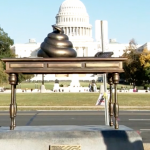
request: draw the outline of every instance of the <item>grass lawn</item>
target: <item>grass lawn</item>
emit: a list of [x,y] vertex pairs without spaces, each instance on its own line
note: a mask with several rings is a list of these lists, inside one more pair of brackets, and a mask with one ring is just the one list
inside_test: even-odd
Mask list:
[[[25,83],[22,83],[18,85],[17,84],[17,88],[22,89],[27,89],[25,88],[32,89],[36,89],[34,88],[40,89],[41,84],[42,84],[41,82],[37,83],[29,83],[23,82]],[[54,82],[45,82],[44,84],[46,88],[47,89],[52,90],[54,85]],[[61,81],[60,80],[59,85],[63,84],[61,85],[65,86],[69,86],[70,84],[70,82],[68,81]],[[129,85],[118,84],[117,88],[118,87],[119,90],[121,87],[127,87],[125,88],[130,89],[133,87]],[[90,82],[86,82],[80,81],[80,85],[83,87],[88,87],[89,83]],[[0,84],[0,86],[4,86],[5,88],[9,88],[10,90],[10,85],[8,84]],[[100,82],[98,82],[96,83],[98,88],[99,88],[101,84],[104,84]],[[143,89],[143,88],[142,86],[138,86],[137,89]],[[109,86],[107,83],[107,88],[109,88]]]
[[[95,104],[98,98],[99,94],[100,93],[17,93],[17,104],[20,106],[95,106]],[[146,93],[145,94],[135,93],[119,93],[118,96],[119,105],[122,106],[150,106],[150,94]],[[10,103],[10,94],[0,94],[0,106],[8,106]]]

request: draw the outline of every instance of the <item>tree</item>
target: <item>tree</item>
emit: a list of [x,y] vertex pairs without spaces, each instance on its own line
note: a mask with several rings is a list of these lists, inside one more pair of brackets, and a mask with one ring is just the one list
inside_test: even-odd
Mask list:
[[25,81],[34,77],[34,75],[29,75],[23,74],[19,74],[18,77],[18,82],[21,83],[23,81]]
[[0,84],[5,83],[9,82],[8,81],[8,76],[4,71],[4,67],[2,61],[0,61]]
[[143,65],[144,71],[145,72],[143,72],[145,76],[144,81],[148,81],[149,83],[150,79],[150,51],[148,51],[145,47],[143,51],[141,54],[139,59],[141,64],[142,67]]
[[10,46],[13,45],[14,42],[13,39],[10,38],[7,33],[6,34],[2,28],[0,28],[0,82],[1,84],[5,82],[6,84],[8,81],[8,76],[5,72],[4,69],[5,71],[5,65],[1,60],[1,58],[10,57],[15,57],[15,56],[12,51],[11,52]]
[[[15,44],[14,43],[13,39],[10,38],[7,33],[6,34],[2,28],[0,28],[0,59],[4,58],[10,58],[15,57],[15,53],[10,49],[11,45]],[[5,72],[4,69],[5,71],[5,64],[0,60],[0,83],[8,82],[8,76]],[[34,76],[32,75],[27,75],[19,74],[18,80],[19,83],[25,80],[30,79]]]
[[123,63],[123,67],[125,72],[124,72],[126,80],[131,83],[133,83],[134,87],[135,85],[136,84],[141,84],[144,77],[144,75],[140,73],[143,72],[143,68],[139,59],[140,57],[140,52],[139,54],[136,50],[137,48],[136,44],[137,45],[134,39],[132,39],[131,41],[130,39],[129,45],[126,49],[125,51],[124,49],[124,54],[121,56],[124,57],[129,58]]
[[9,57],[15,57],[15,55],[11,49],[10,50],[10,46],[14,44],[14,43],[13,39],[10,38],[7,33],[6,34],[2,28],[0,28],[0,58]]

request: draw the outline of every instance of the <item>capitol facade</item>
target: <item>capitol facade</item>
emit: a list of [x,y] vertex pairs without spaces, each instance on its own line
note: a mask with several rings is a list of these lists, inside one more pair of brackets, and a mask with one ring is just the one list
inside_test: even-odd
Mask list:
[[[102,50],[102,42],[104,42],[104,49],[105,51],[109,51],[114,53],[112,57],[120,57],[123,53],[123,52],[129,44],[123,44],[117,43],[116,39],[112,39],[108,40],[108,22],[106,21],[96,20],[95,23],[95,39],[93,39],[92,34],[92,26],[90,23],[90,18],[86,9],[85,5],[79,0],[65,0],[60,6],[58,13],[56,15],[56,21],[55,25],[59,26],[59,27],[63,28],[65,34],[68,35],[69,39],[73,44],[73,46],[77,53],[77,57],[93,57],[97,52],[101,52]],[[37,57],[37,52],[39,51],[41,43],[37,43],[35,39],[29,39],[29,42],[24,44],[13,44],[12,48],[15,52],[17,58],[28,57]],[[102,34],[103,32],[103,36],[102,38]]]

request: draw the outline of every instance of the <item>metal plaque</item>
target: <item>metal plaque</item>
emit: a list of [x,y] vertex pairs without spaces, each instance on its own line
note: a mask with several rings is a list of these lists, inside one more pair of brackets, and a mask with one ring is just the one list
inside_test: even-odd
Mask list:
[[50,144],[49,150],[81,150],[81,147],[79,146],[65,145],[56,145],[58,146],[54,145],[53,146],[51,145]]

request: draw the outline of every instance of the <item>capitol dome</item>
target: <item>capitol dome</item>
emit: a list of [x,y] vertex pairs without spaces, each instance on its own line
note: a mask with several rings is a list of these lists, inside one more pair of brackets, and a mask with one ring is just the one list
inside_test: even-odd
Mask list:
[[61,15],[78,15],[79,14],[85,17],[89,17],[88,16],[86,9],[86,8],[83,3],[79,0],[65,0],[60,7],[59,10],[58,14]]
[[76,22],[77,24],[77,22],[81,24],[85,24],[89,23],[89,17],[87,12],[86,9],[85,5],[79,0],[65,0],[61,5],[59,9],[59,11],[56,17],[56,23],[60,25],[66,24],[67,21],[67,24],[71,24],[72,22]]
[[89,41],[93,41],[92,36],[92,26],[93,25],[89,24],[89,16],[86,10],[86,8],[84,4],[79,0],[65,0],[61,5],[59,9],[58,13],[56,16],[56,25],[62,28],[63,28],[65,34],[69,36],[69,38],[73,41],[78,41],[78,40],[82,41],[84,40]]

